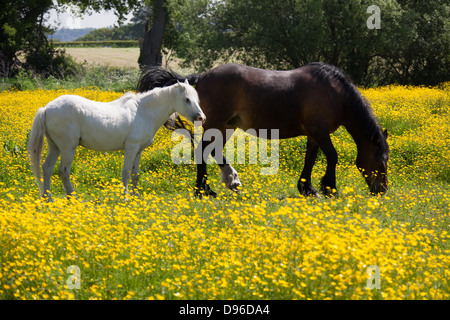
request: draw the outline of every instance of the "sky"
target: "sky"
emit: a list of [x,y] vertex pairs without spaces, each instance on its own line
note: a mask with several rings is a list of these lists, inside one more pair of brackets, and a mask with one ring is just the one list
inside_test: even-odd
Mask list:
[[48,23],[51,27],[56,27],[56,29],[68,28],[72,29],[89,28],[99,28],[110,27],[116,24],[117,20],[116,16],[112,10],[108,11],[103,11],[99,13],[86,14],[80,17],[76,14],[69,8],[63,12],[58,12],[53,9],[49,11],[48,16],[49,16]]

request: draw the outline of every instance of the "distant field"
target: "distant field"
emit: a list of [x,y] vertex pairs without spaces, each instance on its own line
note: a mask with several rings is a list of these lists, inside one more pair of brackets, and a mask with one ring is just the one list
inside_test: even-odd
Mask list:
[[89,64],[97,64],[121,67],[139,68],[137,61],[139,56],[139,48],[65,48],[66,52],[71,56],[78,62],[81,63],[85,62]]
[[[99,48],[92,47],[88,48],[75,48],[67,47],[63,49],[78,62],[81,63],[106,65],[114,67],[126,67],[138,69],[139,67],[138,63],[139,51],[140,49],[135,47],[125,48],[109,48],[105,47]],[[179,69],[179,59],[174,59],[172,58],[168,65],[177,70]],[[166,61],[163,57],[163,65],[166,65]],[[190,70],[183,70],[183,71],[191,73]]]

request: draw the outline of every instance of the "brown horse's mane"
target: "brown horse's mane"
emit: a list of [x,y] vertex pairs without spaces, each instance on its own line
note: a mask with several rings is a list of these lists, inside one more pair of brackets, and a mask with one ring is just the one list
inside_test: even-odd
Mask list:
[[377,119],[374,115],[370,104],[361,94],[349,77],[345,74],[337,67],[320,62],[317,62],[309,64],[315,67],[314,74],[318,79],[324,82],[329,83],[337,81],[341,83],[343,89],[348,100],[348,106],[360,134],[364,134],[369,139],[381,133],[381,127]]
[[200,74],[193,74],[185,77],[180,75],[171,69],[169,68],[163,68],[159,66],[151,66],[142,73],[138,82],[137,88],[137,92],[144,92],[159,87],[164,87],[172,85],[178,82],[176,81],[183,82],[188,79],[189,84],[193,86],[197,84]]

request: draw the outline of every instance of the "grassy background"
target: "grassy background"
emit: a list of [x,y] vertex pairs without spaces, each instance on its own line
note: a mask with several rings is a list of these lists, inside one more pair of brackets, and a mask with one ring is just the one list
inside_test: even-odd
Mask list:
[[[139,48],[133,47],[122,48],[102,47],[68,47],[62,49],[81,66],[73,75],[67,75],[62,73],[57,77],[43,77],[30,71],[24,71],[14,78],[0,77],[0,91],[7,90],[23,90],[46,89],[51,90],[85,88],[94,88],[121,92],[129,90],[135,90],[140,73],[139,67],[137,62],[139,54]],[[163,65],[177,70],[182,74],[192,74],[192,70],[179,68],[180,60],[174,57],[170,57],[163,60]]]

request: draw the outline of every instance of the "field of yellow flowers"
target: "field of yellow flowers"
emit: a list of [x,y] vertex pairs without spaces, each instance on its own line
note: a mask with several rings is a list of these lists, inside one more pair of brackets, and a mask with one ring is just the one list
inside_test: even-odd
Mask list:
[[[171,140],[171,133],[163,129],[158,132],[154,144],[143,153],[138,195],[123,199],[120,178],[123,154],[94,152],[79,147],[72,168],[72,182],[80,200],[67,200],[56,168],[52,181],[53,204],[41,200],[26,156],[27,136],[37,109],[62,94],[75,94],[99,101],[111,101],[122,94],[91,89],[63,90],[3,91],[0,96],[0,299],[450,299],[450,251],[449,240],[450,218],[450,86],[445,84],[435,88],[394,86],[360,90],[371,103],[383,127],[388,129],[390,150],[389,173],[390,190],[383,198],[372,196],[354,164],[356,147],[348,133],[341,128],[332,137],[339,156],[337,179],[340,196],[336,198],[307,199],[299,195],[296,186],[303,162],[306,139],[302,137],[280,141],[280,167],[277,175],[260,175],[259,164],[236,164],[243,185],[240,194],[233,194],[221,184],[217,165],[209,165],[210,183],[219,196],[215,199],[192,197],[196,165],[172,164],[171,151],[176,142]],[[325,169],[325,159],[320,157],[313,173],[313,183],[317,185]],[[378,273],[370,275],[368,266],[377,266]]]

